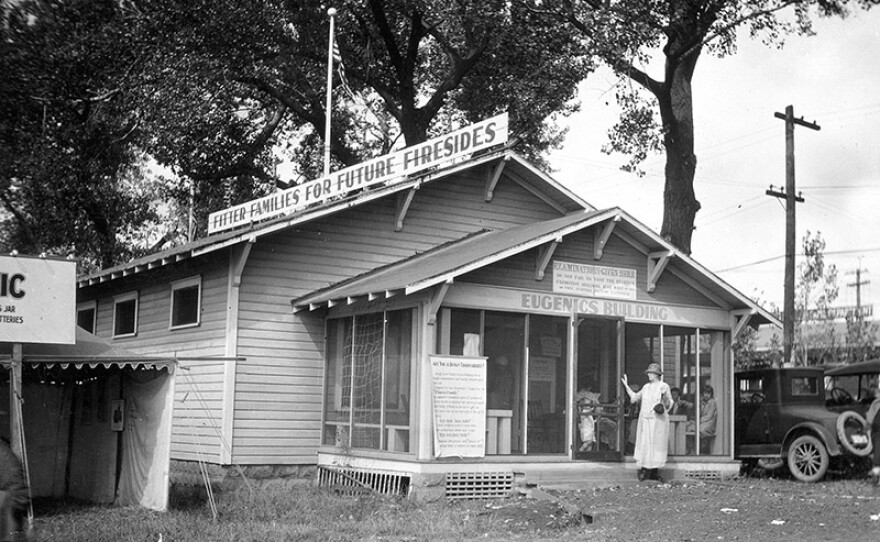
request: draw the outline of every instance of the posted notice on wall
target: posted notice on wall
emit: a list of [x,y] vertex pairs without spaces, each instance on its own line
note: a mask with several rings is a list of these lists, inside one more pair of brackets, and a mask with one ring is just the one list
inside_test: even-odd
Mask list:
[[553,261],[553,291],[559,293],[566,293],[584,296],[637,300],[636,281],[638,272],[634,269],[555,261]]
[[486,358],[480,357],[445,356],[430,356],[433,394],[434,452],[436,457],[481,457],[485,456],[486,436]]
[[0,256],[0,342],[74,344],[76,324],[76,265],[74,261],[16,255],[18,256]]

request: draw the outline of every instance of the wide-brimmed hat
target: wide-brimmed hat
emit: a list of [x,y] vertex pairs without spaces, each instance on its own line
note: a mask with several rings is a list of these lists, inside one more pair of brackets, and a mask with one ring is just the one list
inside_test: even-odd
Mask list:
[[648,373],[653,373],[658,375],[662,375],[662,371],[660,365],[656,363],[651,363],[647,368],[645,371],[646,375]]

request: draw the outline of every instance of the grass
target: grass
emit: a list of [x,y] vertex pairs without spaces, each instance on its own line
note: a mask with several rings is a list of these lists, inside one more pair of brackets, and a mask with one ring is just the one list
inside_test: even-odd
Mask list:
[[460,504],[444,502],[421,503],[410,500],[367,495],[354,497],[337,495],[327,490],[309,487],[283,489],[273,488],[258,489],[253,493],[245,489],[217,494],[218,520],[214,519],[207,504],[202,500],[177,500],[165,513],[136,508],[123,508],[54,501],[36,504],[36,539],[40,541],[77,542],[155,542],[161,538],[163,542],[247,541],[369,541],[509,539],[508,524],[489,513],[479,511],[485,504]]

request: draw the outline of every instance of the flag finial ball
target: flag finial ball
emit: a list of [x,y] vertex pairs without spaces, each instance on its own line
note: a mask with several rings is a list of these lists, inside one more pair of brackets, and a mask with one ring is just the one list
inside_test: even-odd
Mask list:
[[327,13],[330,17],[334,17],[336,15],[337,11],[336,9],[331,7],[331,8],[328,9]]

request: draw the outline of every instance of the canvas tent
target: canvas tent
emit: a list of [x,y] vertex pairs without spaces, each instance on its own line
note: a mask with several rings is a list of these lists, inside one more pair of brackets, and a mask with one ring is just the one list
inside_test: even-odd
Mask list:
[[20,384],[15,384],[15,372],[11,370],[15,356],[12,345],[0,344],[0,362],[7,369],[2,376],[8,385],[0,386],[0,434],[7,439],[17,430],[14,397],[21,395],[21,421],[24,437],[22,455],[26,459],[33,497],[70,497],[91,502],[142,506],[161,511],[167,507],[169,478],[170,442],[176,363],[174,359],[134,355],[77,327],[75,345],[23,344],[21,350]]

